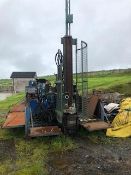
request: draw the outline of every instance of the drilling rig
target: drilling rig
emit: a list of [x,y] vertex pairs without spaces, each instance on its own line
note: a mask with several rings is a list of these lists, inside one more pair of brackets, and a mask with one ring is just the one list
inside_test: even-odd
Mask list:
[[[58,135],[62,133],[70,134],[74,134],[78,131],[79,125],[79,120],[82,115],[86,116],[85,112],[86,112],[83,106],[86,104],[87,92],[84,91],[84,85],[83,81],[87,85],[87,80],[83,78],[86,77],[86,72],[84,69],[84,67],[87,62],[84,63],[83,54],[84,54],[83,50],[88,47],[85,42],[81,42],[81,47],[79,50],[77,47],[77,39],[73,39],[71,35],[71,25],[73,22],[73,16],[71,13],[70,0],[65,0],[65,36],[61,39],[61,43],[63,46],[63,54],[61,50],[56,53],[55,58],[55,62],[57,67],[56,82],[54,88],[47,79],[37,79],[34,81],[30,81],[28,86],[26,88],[26,103],[27,103],[26,107],[25,116],[26,120],[25,129],[26,136],[41,136]],[[75,68],[75,73],[73,70],[74,65],[73,64],[73,45],[76,51]],[[80,52],[81,57],[80,64],[78,61],[78,52]],[[77,69],[79,64],[81,65],[81,71]],[[79,94],[78,87],[82,87]],[[82,82],[78,85],[78,79]],[[75,79],[75,84],[74,82]]]
[[81,127],[89,131],[105,129],[110,127],[109,123],[103,121],[108,121],[107,113],[105,113],[103,104],[98,96],[92,95],[94,96],[89,97],[88,92],[88,47],[86,42],[82,41],[80,46],[78,49],[78,40],[71,37],[71,25],[73,22],[73,16],[71,13],[71,7],[70,0],[65,0],[65,34],[63,38],[61,38],[61,43],[63,46],[63,52],[59,49],[55,56],[55,62],[57,67],[57,71],[55,85],[52,86],[48,80],[44,79],[37,79],[30,81],[28,85],[25,89],[26,95],[26,102],[14,107],[9,113],[5,122],[2,128],[14,128],[25,127],[25,133],[26,137],[48,136],[64,134],[76,134],[80,127]]

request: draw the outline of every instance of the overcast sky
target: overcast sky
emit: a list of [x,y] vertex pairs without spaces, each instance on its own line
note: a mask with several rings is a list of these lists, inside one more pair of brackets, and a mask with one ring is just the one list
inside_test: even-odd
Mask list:
[[[36,71],[40,75],[52,74],[57,71],[54,60],[54,56],[59,48],[62,49],[60,38],[65,35],[65,25],[64,21],[65,15],[65,0],[0,0],[0,78],[8,78],[12,71]],[[97,70],[119,68],[131,68],[131,0],[71,0],[71,10],[74,15],[74,22],[72,26],[72,36],[80,41],[83,40],[87,42],[89,47],[88,51],[89,53],[89,70]]]

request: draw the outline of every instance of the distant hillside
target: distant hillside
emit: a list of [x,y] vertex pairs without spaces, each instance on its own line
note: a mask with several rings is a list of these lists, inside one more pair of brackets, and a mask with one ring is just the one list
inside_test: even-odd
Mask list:
[[[128,96],[131,96],[131,69],[122,69],[118,70],[103,71],[89,72],[88,77],[88,90],[91,91],[94,89],[102,90],[107,91],[113,92],[115,91],[119,92]],[[47,76],[43,77],[45,78],[52,82],[52,83],[55,82],[55,76],[53,75],[49,75],[51,76]]]
[[[129,95],[131,96],[131,69],[121,69],[117,70],[103,71],[89,72],[87,79],[88,77],[88,87],[89,91],[93,91],[91,90],[95,89],[110,91],[117,91],[124,94]],[[5,79],[7,80],[0,80],[0,86],[10,86],[12,85],[12,81],[9,79]],[[54,75],[50,75],[48,76],[44,76],[39,78],[44,78],[49,80],[52,84],[55,83],[55,77]]]
[[98,75],[90,77],[89,77],[88,81],[89,79],[89,91],[93,90],[91,89],[96,89],[109,91],[112,92],[116,91],[121,93],[124,94],[131,96],[131,73],[124,72],[122,73],[112,73],[105,75],[98,76]]
[[97,76],[101,75],[114,74],[119,73],[117,74],[122,73],[131,73],[131,68],[127,69],[116,69],[108,70],[94,71],[88,73],[89,76],[97,75]]
[[[96,71],[88,72],[88,77],[91,77],[96,76],[94,77],[98,76],[96,77],[101,76],[111,75],[115,75],[118,74],[116,75],[127,74],[131,74],[131,68],[129,69],[120,69],[106,70]],[[39,78],[45,77],[43,78],[47,78],[52,81],[52,79],[53,81],[55,77],[53,76],[55,75],[46,75],[48,76],[43,76]]]
[[0,79],[0,86],[12,86],[12,80],[10,79]]

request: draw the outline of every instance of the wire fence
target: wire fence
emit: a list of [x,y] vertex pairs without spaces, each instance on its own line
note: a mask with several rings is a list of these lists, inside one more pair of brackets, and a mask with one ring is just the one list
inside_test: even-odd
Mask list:
[[82,118],[88,118],[88,104],[87,106],[88,102],[88,50],[87,43],[86,43],[83,41],[81,41],[81,48],[79,49],[77,49],[76,62],[76,83],[79,96],[77,100],[79,114],[80,114]]
[[13,92],[13,86],[0,86],[0,92]]

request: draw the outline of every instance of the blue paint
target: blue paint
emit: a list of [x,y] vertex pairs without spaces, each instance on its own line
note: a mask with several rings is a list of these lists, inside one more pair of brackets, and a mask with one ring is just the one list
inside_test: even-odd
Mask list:
[[28,136],[30,125],[31,112],[29,107],[26,107],[25,112],[25,135]]

